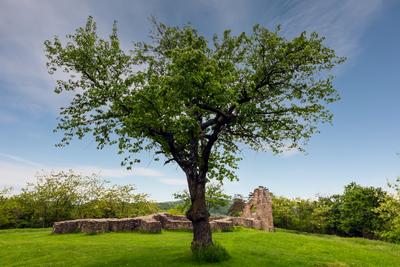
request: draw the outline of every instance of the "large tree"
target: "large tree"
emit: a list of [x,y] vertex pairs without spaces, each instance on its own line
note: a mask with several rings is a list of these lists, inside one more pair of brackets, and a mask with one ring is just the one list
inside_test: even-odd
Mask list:
[[192,204],[186,216],[193,222],[193,249],[210,245],[212,241],[205,196],[206,183],[211,180],[236,179],[234,172],[237,166],[239,146],[246,145],[257,150],[266,150],[278,153],[288,149],[301,149],[312,134],[316,132],[319,122],[329,122],[332,117],[325,104],[338,100],[338,95],[332,84],[333,79],[329,71],[344,59],[335,55],[334,51],[324,45],[323,40],[315,33],[309,34],[303,33],[289,40],[281,36],[279,30],[271,31],[259,25],[255,26],[250,34],[242,33],[236,36],[226,29],[220,37],[216,35],[210,40],[203,36],[192,26],[170,27],[154,20],[149,42],[135,42],[129,52],[122,50],[115,25],[108,39],[103,39],[98,36],[93,18],[89,17],[85,27],[78,28],[74,34],[67,35],[65,41],[57,37],[45,43],[49,72],[63,71],[65,76],[57,82],[56,92],[75,91],[70,105],[62,109],[57,129],[65,133],[61,145],[67,145],[75,135],[80,138],[92,132],[100,149],[107,145],[116,144],[120,152],[128,155],[123,162],[128,165],[139,161],[138,151],[149,150],[163,157],[164,163],[176,162],[186,175]]

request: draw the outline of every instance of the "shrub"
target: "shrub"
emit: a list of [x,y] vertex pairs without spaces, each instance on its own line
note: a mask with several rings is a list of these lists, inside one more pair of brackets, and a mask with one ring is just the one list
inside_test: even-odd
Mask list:
[[364,187],[353,182],[346,186],[343,194],[339,194],[326,197],[320,197],[315,200],[295,198],[297,199],[291,199],[284,197],[273,197],[273,208],[274,226],[282,228],[300,231],[317,233],[336,234],[346,236],[372,238],[376,238],[380,237],[384,239],[396,240],[397,231],[392,231],[382,234],[385,229],[395,229],[396,221],[386,217],[393,218],[396,213],[396,201],[389,202],[389,195],[380,188],[370,187]]
[[183,211],[179,209],[175,208],[170,208],[172,209],[168,209],[167,212],[168,214],[175,215],[185,215]]
[[245,204],[245,201],[242,195],[238,194],[236,194],[233,198],[232,204],[231,205],[228,210],[228,215],[235,217],[240,217],[244,208]]
[[212,245],[203,247],[196,248],[192,250],[193,254],[193,259],[198,262],[211,263],[215,263],[224,261],[229,259],[231,257],[230,256],[226,249],[223,247],[218,243],[214,242]]
[[0,228],[49,227],[56,221],[83,218],[91,218],[114,217],[120,218],[141,216],[157,212],[159,210],[156,204],[148,200],[147,194],[136,194],[134,185],[110,185],[108,181],[102,179],[96,175],[86,176],[70,171],[66,172],[54,172],[39,174],[35,183],[30,183],[18,194],[11,194],[10,189],[0,189]]
[[387,197],[387,193],[380,188],[368,187],[364,187],[355,183],[351,183],[346,186],[343,194],[340,198],[339,209],[339,220],[338,227],[339,233],[348,236],[357,236],[369,238],[374,238],[376,237],[375,233],[382,230],[384,223],[383,219],[375,211],[385,200]]
[[389,241],[396,242],[400,242],[400,178],[396,178],[398,179],[393,183],[387,183],[390,189],[395,190],[385,198],[383,202],[381,202],[379,207],[374,210],[384,222],[383,228],[377,234],[380,238]]

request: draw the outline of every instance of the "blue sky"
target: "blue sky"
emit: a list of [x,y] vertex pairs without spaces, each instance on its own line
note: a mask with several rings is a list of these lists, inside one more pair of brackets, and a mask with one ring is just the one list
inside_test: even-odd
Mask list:
[[152,199],[161,201],[171,199],[172,193],[186,188],[184,174],[175,166],[165,166],[151,161],[152,155],[142,153],[143,162],[130,173],[119,166],[121,159],[112,147],[102,150],[96,150],[94,140],[90,138],[74,142],[68,147],[61,149],[54,146],[61,137],[53,133],[59,108],[69,102],[65,95],[56,95],[53,91],[55,80],[46,73],[43,41],[55,35],[63,36],[84,24],[89,15],[95,16],[100,34],[107,36],[111,29],[112,21],[117,19],[123,46],[128,49],[132,41],[146,40],[149,30],[148,16],[154,15],[168,25],[181,25],[189,21],[205,35],[210,36],[229,27],[234,32],[249,31],[256,22],[272,29],[281,23],[283,35],[290,38],[303,31],[316,31],[327,38],[326,43],[337,51],[339,55],[348,57],[348,61],[337,69],[335,84],[343,99],[330,107],[334,114],[333,125],[320,126],[321,133],[314,136],[306,148],[307,154],[290,151],[278,156],[244,149],[238,172],[241,181],[225,184],[225,190],[229,193],[241,193],[245,195],[258,185],[266,186],[277,195],[311,197],[341,192],[347,183],[354,181],[364,185],[385,186],[387,180],[400,176],[400,135],[400,51],[400,2],[393,0],[346,0],[227,1],[222,0],[202,1],[30,1],[0,0],[0,187],[12,186],[17,190],[33,179],[36,172],[71,169],[87,174],[94,171],[116,183],[134,183],[139,191],[149,193]]

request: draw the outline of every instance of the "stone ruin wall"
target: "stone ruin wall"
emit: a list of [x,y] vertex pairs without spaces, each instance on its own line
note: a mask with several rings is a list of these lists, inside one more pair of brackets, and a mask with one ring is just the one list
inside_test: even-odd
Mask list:
[[[64,221],[54,223],[53,228],[53,233],[57,234],[81,232],[86,233],[119,232],[127,232],[136,231],[154,233],[159,233],[162,229],[169,230],[192,230],[192,223],[184,216],[178,216],[165,213],[158,213],[150,215],[132,218],[115,219],[111,218],[97,219],[83,219]],[[248,203],[246,203],[241,217],[210,217],[210,226],[213,231],[229,231],[235,226],[240,226],[262,230],[273,231],[272,206],[272,202],[271,195],[267,189],[263,187],[259,187],[254,190]]]
[[272,204],[272,198],[271,194],[267,188],[260,186],[254,190],[250,197],[249,201],[245,205],[241,217],[246,218],[252,218],[260,221],[261,229],[269,231],[273,231],[274,229],[273,225]]
[[[64,221],[54,223],[53,228],[53,233],[58,234],[82,232],[85,233],[121,232],[130,232],[134,231],[154,233],[160,233],[162,229],[169,230],[192,230],[192,223],[184,216],[177,216],[166,213],[158,213],[151,215],[133,218],[113,219],[83,219]],[[258,229],[262,229],[259,221],[251,218],[229,217],[220,217],[212,218],[211,216],[210,221],[211,230],[216,231],[229,231],[235,226],[241,226]]]

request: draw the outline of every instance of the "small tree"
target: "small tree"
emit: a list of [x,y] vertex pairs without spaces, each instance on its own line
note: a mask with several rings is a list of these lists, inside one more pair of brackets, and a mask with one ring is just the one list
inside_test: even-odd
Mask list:
[[36,177],[37,179],[35,183],[28,183],[27,186],[22,189],[22,195],[25,203],[30,206],[30,208],[33,212],[32,221],[37,224],[39,224],[43,227],[50,227],[54,222],[69,219],[74,209],[79,196],[78,190],[83,182],[83,180],[81,176],[70,171],[68,172],[55,172],[38,174]]
[[394,191],[387,195],[383,202],[380,203],[379,207],[374,210],[378,215],[380,219],[384,222],[383,229],[377,233],[379,236],[384,239],[396,242],[400,242],[400,176],[393,182],[389,182],[388,187]]
[[376,237],[376,233],[380,231],[384,225],[384,221],[375,210],[384,202],[387,197],[387,193],[380,188],[368,187],[364,187],[353,182],[346,186],[343,195],[340,196],[339,208],[340,220],[338,227],[342,234],[349,236],[360,236],[368,238]]
[[239,217],[242,213],[245,206],[245,201],[242,195],[238,194],[234,195],[232,203],[228,210],[228,214],[231,216]]
[[57,81],[56,92],[75,91],[74,97],[69,106],[62,109],[60,121],[57,128],[65,133],[61,145],[67,145],[74,136],[80,138],[92,132],[100,148],[110,144],[117,144],[120,152],[128,154],[124,164],[139,162],[135,154],[143,150],[151,150],[157,155],[163,155],[166,163],[175,162],[186,173],[191,201],[191,206],[187,214],[193,225],[193,249],[213,244],[205,196],[206,183],[211,180],[236,179],[234,171],[237,167],[239,143],[249,145],[252,149],[272,151],[278,153],[288,149],[300,149],[316,130],[318,123],[331,121],[332,115],[324,106],[339,99],[332,83],[333,77],[323,73],[344,60],[323,44],[323,39],[315,33],[308,35],[304,32],[290,41],[279,35],[279,31],[272,32],[259,25],[255,25],[251,34],[242,33],[236,36],[226,29],[220,38],[215,35],[210,42],[191,26],[169,27],[153,20],[154,27],[151,36],[151,43],[137,42],[129,53],[121,49],[115,24],[108,40],[97,37],[95,21],[90,16],[85,27],[77,29],[76,33],[68,35],[66,45],[56,36],[53,41],[46,41],[45,46],[50,74],[60,69],[71,77]]

